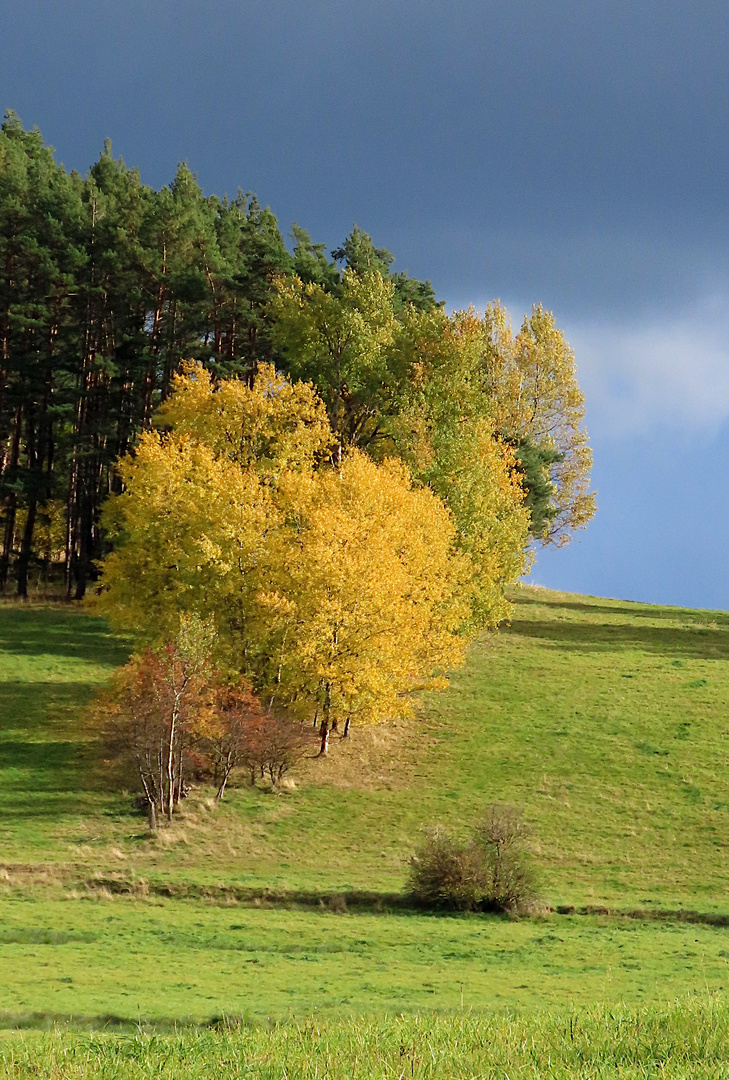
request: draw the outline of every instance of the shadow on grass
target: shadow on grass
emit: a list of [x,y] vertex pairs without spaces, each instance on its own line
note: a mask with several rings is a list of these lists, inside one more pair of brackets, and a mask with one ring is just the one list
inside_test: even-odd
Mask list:
[[28,736],[31,740],[60,741],[76,741],[80,732],[87,727],[86,712],[99,687],[95,684],[87,682],[29,682],[17,680],[0,682],[0,732],[4,741],[10,732],[15,736]]
[[[0,770],[12,770],[11,775],[2,779],[5,789],[15,786],[13,772],[18,772],[32,776],[31,782],[34,791],[67,791],[71,788],[87,787],[86,763],[85,759],[88,755],[88,744],[79,742],[31,742],[8,740],[0,743]],[[16,783],[23,784],[27,783],[22,777]]]
[[623,617],[648,619],[675,622],[689,622],[703,625],[708,620],[729,629],[729,613],[707,609],[687,609],[679,607],[654,606],[631,601],[611,600],[596,598],[593,603],[588,600],[551,599],[520,593],[512,597],[512,602],[517,606],[545,607],[558,610],[577,611],[589,614],[607,614]]
[[141,1017],[125,1017],[110,1013],[90,1016],[56,1012],[14,1012],[0,1011],[0,1030],[53,1031],[60,1028],[65,1032],[107,1031],[120,1033],[135,1032],[161,1034],[170,1034],[188,1030],[239,1030],[243,1028],[268,1029],[274,1026],[274,1021],[261,1018],[252,1019],[246,1016],[213,1016],[207,1020],[196,1020],[192,1018],[166,1017],[145,1018]]
[[[144,883],[140,894],[140,883],[124,877],[101,877],[88,879],[83,883],[91,890],[101,888],[112,894],[133,896],[150,895],[172,900],[205,900],[227,906],[232,903],[259,908],[305,908],[338,914],[374,914],[428,917],[443,919],[511,920],[516,916],[508,911],[485,908],[476,911],[462,911],[450,908],[428,908],[417,904],[409,892],[383,892],[367,890],[345,890],[331,893],[314,890],[284,890],[226,885],[208,885],[185,881]],[[624,909],[590,905],[578,907],[559,905],[537,910],[537,916],[527,913],[515,917],[541,919],[545,916],[597,916],[651,922],[703,925],[724,928],[729,927],[729,913],[703,912],[693,909],[636,908]],[[291,951],[291,945],[287,944],[273,951]]]
[[729,629],[712,629],[704,627],[675,628],[590,622],[578,623],[514,619],[505,633],[541,641],[556,649],[589,653],[596,652],[615,652],[623,650],[637,650],[678,659],[729,659]]
[[52,819],[83,811],[84,797],[109,791],[109,778],[104,772],[99,740],[89,728],[86,713],[96,687],[88,683],[49,683],[0,682],[0,820],[17,822],[26,819]]
[[113,635],[105,621],[97,617],[86,615],[72,609],[67,610],[56,608],[33,608],[25,609],[15,606],[0,606],[0,652],[32,658],[41,654],[80,659],[90,662],[114,665],[124,663],[128,656],[129,650],[128,644]]

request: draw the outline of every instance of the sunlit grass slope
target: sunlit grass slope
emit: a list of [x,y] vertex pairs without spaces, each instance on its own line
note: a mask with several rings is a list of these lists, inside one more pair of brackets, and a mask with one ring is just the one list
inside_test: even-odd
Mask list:
[[139,1019],[171,1028],[176,1022],[208,1022],[216,1016],[243,1017],[257,1023],[298,1017],[377,1016],[464,1010],[584,1008],[596,1002],[664,1003],[692,992],[704,996],[728,990],[729,933],[725,928],[581,915],[512,921],[494,916],[432,916],[411,912],[333,911],[302,908],[284,909],[153,898],[45,899],[37,889],[21,898],[0,899],[0,1027],[89,1019],[96,1027]]
[[109,872],[152,880],[334,890],[349,888],[399,890],[420,826],[437,821],[465,830],[489,801],[504,800],[522,807],[534,830],[533,846],[547,900],[554,904],[679,905],[729,911],[729,768],[727,762],[729,679],[729,615],[623,603],[524,589],[517,592],[512,626],[477,643],[449,690],[425,702],[419,720],[393,729],[354,732],[350,743],[334,740],[330,761],[309,761],[296,791],[279,796],[241,786],[217,813],[201,798],[191,799],[174,827],[152,840],[119,793],[107,791],[83,711],[90,696],[126,656],[127,646],[110,635],[102,621],[61,608],[0,607],[0,860],[9,865],[42,863],[82,874]]
[[[110,789],[85,712],[88,701],[129,651],[99,620],[66,608],[0,606],[0,1027],[86,1017],[98,1028],[107,1016],[172,1024],[234,1014],[260,1021],[312,1015],[375,1015],[452,1010],[583,1008],[591,1002],[664,1002],[690,991],[722,994],[727,982],[729,931],[718,916],[729,913],[727,862],[729,813],[725,705],[729,691],[729,615],[610,602],[527,589],[517,592],[512,626],[477,643],[448,691],[424,702],[417,720],[333,740],[331,759],[307,761],[294,790],[280,795],[242,785],[216,810],[204,791],[192,794],[174,825],[151,838],[127,795]],[[495,799],[520,805],[533,827],[533,851],[549,905],[654,911],[656,920],[567,913],[513,923],[502,918],[429,916],[394,908],[421,825],[439,821],[464,832]],[[250,1054],[264,1077],[268,1053],[304,1054],[298,1043],[268,1046],[263,1035]],[[346,1070],[351,1048],[338,1028],[331,1033],[334,1058]],[[211,1043],[203,1053],[232,1060],[238,1049]],[[363,907],[340,897],[347,889],[374,893]],[[698,913],[695,924],[665,916],[678,906]],[[102,1077],[111,1066],[101,1052],[86,1063]],[[451,1029],[433,1029],[431,1037],[450,1047]],[[21,1069],[9,1075],[33,1075],[32,1053]],[[82,1062],[83,1045],[73,1042],[70,1060]],[[474,1027],[469,1046],[479,1048],[482,1033]],[[534,1020],[535,1038],[552,1021]]]

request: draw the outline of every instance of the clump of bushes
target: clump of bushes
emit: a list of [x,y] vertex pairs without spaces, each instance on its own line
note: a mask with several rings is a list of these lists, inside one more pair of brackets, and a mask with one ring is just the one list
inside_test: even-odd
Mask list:
[[181,617],[179,635],[165,645],[133,656],[114,676],[111,687],[94,702],[91,714],[102,736],[106,759],[135,787],[146,810],[150,829],[155,830],[162,815],[171,822],[180,802],[189,793],[189,781],[213,781],[218,802],[222,799],[233,772],[246,769],[252,783],[269,778],[272,789],[279,791],[286,774],[305,754],[314,738],[311,729],[282,712],[266,707],[243,678],[232,684],[213,668],[210,658],[213,625],[194,617]]
[[465,843],[457,841],[441,826],[426,829],[423,843],[411,859],[408,892],[416,904],[425,908],[465,911],[501,911],[516,912],[529,909],[537,899],[536,878],[524,845],[529,831],[517,809],[508,805],[492,804]]

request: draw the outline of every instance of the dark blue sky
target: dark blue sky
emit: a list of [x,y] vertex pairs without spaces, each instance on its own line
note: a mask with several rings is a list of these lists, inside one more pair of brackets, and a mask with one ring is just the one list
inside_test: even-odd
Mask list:
[[480,1],[344,0],[207,0],[206,4],[184,0],[7,0],[0,4],[0,104],[41,130],[66,166],[86,170],[108,135],[119,153],[156,187],[171,180],[178,160],[187,160],[208,192],[252,190],[276,212],[285,231],[294,219],[331,247],[339,243],[355,221],[397,255],[396,267],[429,279],[450,307],[502,297],[517,321],[533,300],[551,307],[575,348],[595,454],[600,512],[580,540],[560,552],[540,554],[533,578],[546,585],[621,597],[729,608],[729,579],[722,553],[729,520],[726,495],[729,460],[729,200],[729,6],[713,0]]

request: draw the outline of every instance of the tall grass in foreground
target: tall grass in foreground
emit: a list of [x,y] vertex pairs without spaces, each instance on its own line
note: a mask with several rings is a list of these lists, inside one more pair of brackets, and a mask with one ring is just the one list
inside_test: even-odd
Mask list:
[[301,1024],[280,1024],[271,1028],[228,1025],[218,1029],[191,1029],[169,1036],[140,1031],[129,1036],[60,1032],[15,1035],[0,1045],[0,1075],[15,1080],[32,1077],[40,1080],[163,1077],[177,1080],[245,1077],[251,1080],[386,1080],[432,1080],[464,1080],[468,1078],[521,1078],[563,1080],[660,1077],[667,1080],[729,1077],[729,1003],[705,997],[665,1005],[634,1009],[597,1006],[571,1013],[541,1013],[520,1015],[451,1015],[349,1020],[321,1023],[315,1018]]

